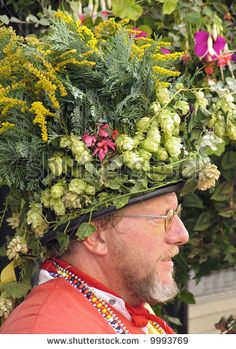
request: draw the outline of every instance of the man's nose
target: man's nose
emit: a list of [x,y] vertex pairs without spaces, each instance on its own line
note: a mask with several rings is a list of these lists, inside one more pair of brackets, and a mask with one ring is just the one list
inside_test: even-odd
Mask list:
[[169,244],[183,245],[187,243],[189,239],[189,235],[187,230],[184,225],[181,219],[176,215],[175,214],[173,221],[173,222],[169,231],[166,235],[166,242]]

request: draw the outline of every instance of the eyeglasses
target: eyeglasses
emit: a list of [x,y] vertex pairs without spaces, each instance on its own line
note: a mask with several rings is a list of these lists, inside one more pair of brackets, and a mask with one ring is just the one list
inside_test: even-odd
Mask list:
[[179,204],[176,210],[174,209],[170,209],[167,213],[166,215],[119,215],[115,215],[115,217],[122,217],[135,218],[139,218],[156,219],[164,219],[165,221],[165,230],[167,233],[170,229],[172,225],[175,214],[176,215],[180,217],[182,208],[181,204]]

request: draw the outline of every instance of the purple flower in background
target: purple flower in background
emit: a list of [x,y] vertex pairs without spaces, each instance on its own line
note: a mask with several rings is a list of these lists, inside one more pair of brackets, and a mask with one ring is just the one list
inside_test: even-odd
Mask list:
[[236,63],[236,54],[233,54],[231,59],[232,59],[233,62]]
[[203,31],[197,31],[194,36],[195,40],[195,44],[194,51],[197,56],[201,58],[205,58],[207,61],[216,60],[224,50],[226,47],[227,43],[225,38],[221,36],[218,36],[215,41],[212,36],[209,32]]

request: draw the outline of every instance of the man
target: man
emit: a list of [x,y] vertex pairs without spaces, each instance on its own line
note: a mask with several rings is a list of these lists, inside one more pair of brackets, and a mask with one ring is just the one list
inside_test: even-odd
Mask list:
[[[174,84],[168,89],[169,83],[162,79],[176,77],[180,73],[168,68],[168,61],[179,57],[183,53],[163,54],[160,47],[169,45],[150,38],[138,38],[126,25],[126,21],[109,20],[98,24],[93,31],[66,14],[57,12],[49,36],[39,41],[34,38],[17,37],[10,28],[0,27],[0,37],[4,38],[0,47],[1,66],[4,73],[0,78],[2,100],[0,134],[1,173],[0,186],[7,184],[10,190],[6,200],[7,223],[14,229],[14,237],[7,239],[4,248],[9,263],[0,273],[0,319],[3,333],[173,333],[169,326],[145,308],[147,304],[158,304],[173,298],[178,291],[173,278],[173,256],[178,253],[178,246],[187,242],[188,235],[178,216],[176,193],[184,186],[182,195],[197,188],[204,190],[213,186],[220,175],[200,145],[208,122],[197,115],[199,103],[195,92],[184,88],[183,84]],[[30,290],[35,266],[43,261],[39,283],[21,304],[13,310]],[[197,106],[193,114],[189,107],[189,103]]]
[[[182,222],[176,213],[178,205],[176,194],[172,192],[122,209],[116,212],[104,227],[100,220],[94,221],[97,230],[82,242],[72,241],[69,250],[59,258],[46,261],[42,266],[40,277],[40,286],[35,287],[31,293],[2,326],[1,333],[146,333],[173,333],[165,322],[150,313],[144,308],[145,302],[154,305],[165,302],[175,297],[178,291],[176,284],[173,278],[174,270],[172,258],[179,252],[179,246],[188,242],[188,234]],[[77,276],[88,284],[81,288],[76,286]],[[86,295],[91,292],[90,298]]]

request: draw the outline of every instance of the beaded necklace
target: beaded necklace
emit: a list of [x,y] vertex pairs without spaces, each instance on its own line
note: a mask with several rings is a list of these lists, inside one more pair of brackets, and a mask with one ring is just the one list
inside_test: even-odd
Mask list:
[[[86,299],[90,302],[103,317],[115,331],[118,334],[128,334],[130,333],[126,327],[121,321],[118,317],[110,308],[106,302],[101,298],[96,296],[92,287],[87,284],[75,274],[65,269],[60,266],[55,262],[53,262],[57,272],[53,272],[49,271],[50,275],[55,278],[63,278],[68,282],[80,292],[81,292]],[[165,334],[165,332],[161,326],[156,322],[150,321],[155,328],[158,334]]]

